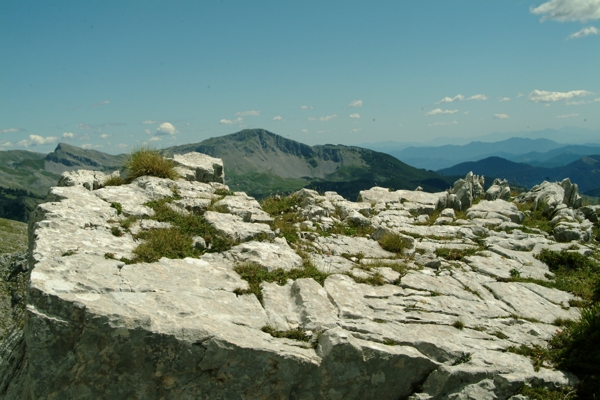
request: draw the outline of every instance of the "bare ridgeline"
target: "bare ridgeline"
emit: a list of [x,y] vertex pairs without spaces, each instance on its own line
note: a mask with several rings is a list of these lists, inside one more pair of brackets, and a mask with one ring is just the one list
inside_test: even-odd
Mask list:
[[[348,201],[333,192],[319,193],[304,189],[293,195],[293,206],[269,215],[252,196],[230,192],[223,182],[222,161],[196,153],[176,157],[179,181],[144,176],[121,186],[102,186],[109,176],[89,171],[66,172],[32,216],[29,227],[29,260],[32,271],[23,329],[14,329],[0,347],[0,397],[11,399],[75,398],[146,399],[423,399],[512,398],[525,385],[552,388],[576,384],[577,377],[543,366],[536,370],[529,358],[505,350],[522,345],[544,345],[557,330],[554,320],[579,318],[574,295],[532,283],[509,281],[514,276],[544,280],[553,277],[547,265],[533,256],[545,249],[591,253],[593,220],[597,221],[598,207],[581,207],[576,184],[545,182],[511,202],[508,184],[498,181],[485,193],[482,178],[469,174],[448,191],[439,193],[374,188],[361,192],[357,202]],[[182,216],[200,215],[210,234],[193,238],[190,245],[197,256],[180,259],[162,258],[155,262],[134,261],[145,231],[172,228],[172,223],[153,219],[158,203]],[[525,216],[514,203],[534,202],[552,217],[554,236],[522,225]],[[284,277],[252,284],[252,273]],[[287,226],[275,224],[282,215],[291,216]],[[308,268],[321,278],[316,280],[300,273]],[[396,246],[383,239],[395,238]]]

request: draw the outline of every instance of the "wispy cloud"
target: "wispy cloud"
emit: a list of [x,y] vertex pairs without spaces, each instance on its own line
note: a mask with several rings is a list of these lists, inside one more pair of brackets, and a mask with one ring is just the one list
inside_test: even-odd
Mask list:
[[355,119],[359,119],[361,117],[359,113],[352,113],[354,114],[350,114],[349,117]]
[[150,138],[147,140],[151,142],[154,141],[162,141],[162,137],[158,136],[154,136]]
[[510,101],[511,99],[507,97],[503,97],[505,98],[502,98],[498,101],[503,102]]
[[506,114],[495,114],[493,118],[496,119],[506,119],[510,117]]
[[531,7],[530,9],[531,13],[542,16],[541,21],[550,20],[554,20],[562,22],[569,21],[578,21],[585,22],[589,20],[600,19],[600,2],[596,0],[551,0],[536,7]]
[[253,116],[260,116],[261,114],[261,112],[257,110],[250,110],[248,111],[238,112],[234,115],[238,117]]
[[452,121],[450,122],[437,122],[430,124],[427,125],[429,126],[439,126],[454,125],[459,123],[456,121]]
[[141,123],[143,124],[155,124],[160,123],[160,121],[154,120],[146,120]]
[[488,100],[488,96],[484,94],[476,94],[467,98],[461,94],[459,94],[454,97],[444,97],[443,99],[436,103],[436,104],[445,103],[449,103],[457,101],[470,100],[476,100],[483,101]]
[[552,92],[546,91],[534,90],[528,95],[528,99],[533,102],[554,102],[563,100],[567,100],[576,97],[581,97],[591,95],[594,93],[588,91],[582,90],[577,90],[566,92]]
[[363,128],[355,128],[350,131],[353,133],[357,133],[363,130],[361,129]]
[[314,107],[312,106],[303,105],[299,107],[301,108],[299,109],[305,110],[314,109]]
[[282,116],[278,115],[274,117],[273,120],[274,121],[282,121],[285,119]]
[[83,149],[85,149],[100,148],[104,146],[99,144],[85,143],[87,144],[83,144],[79,146]]
[[585,100],[577,101],[571,101],[567,100],[566,105],[581,105],[586,103],[586,101]]
[[517,98],[522,98],[520,97],[526,96],[522,93],[518,93],[517,96]]
[[331,115],[319,117],[309,117],[308,120],[311,121],[328,121],[337,118],[337,114],[333,114],[335,115]]
[[437,108],[426,113],[426,115],[430,115],[447,114],[454,114],[458,112],[458,110],[443,110],[439,108]]
[[564,118],[577,117],[580,115],[578,114],[569,114],[567,115],[559,115],[555,118]]
[[49,144],[56,142],[58,138],[56,137],[51,136],[47,137],[43,137],[38,135],[29,135],[29,139],[27,140],[23,140],[19,141],[16,145],[19,146],[26,147],[42,145]]
[[168,122],[163,122],[165,123],[160,124],[157,129],[155,133],[155,135],[162,136],[169,135],[173,135],[177,133],[176,129],[172,124]]
[[600,34],[600,30],[594,26],[590,26],[582,29],[579,31],[572,34],[568,36],[567,40],[574,39],[582,38],[591,35],[595,35]]
[[361,100],[355,100],[351,102],[347,107],[362,107],[363,105],[363,101]]
[[100,138],[105,139],[113,136],[114,135],[106,134],[102,134],[101,133]]
[[238,118],[234,120],[222,119],[220,120],[220,124],[240,124],[243,122],[243,118]]
[[25,131],[25,129],[19,128],[8,128],[0,130],[0,134],[4,134],[11,133],[21,132]]
[[64,132],[62,135],[63,138],[67,138],[67,139],[75,137],[73,136],[75,135],[71,132]]
[[110,101],[108,100],[103,100],[105,101],[95,103],[90,106],[91,107],[96,108],[94,107],[99,107],[101,106],[110,104]]

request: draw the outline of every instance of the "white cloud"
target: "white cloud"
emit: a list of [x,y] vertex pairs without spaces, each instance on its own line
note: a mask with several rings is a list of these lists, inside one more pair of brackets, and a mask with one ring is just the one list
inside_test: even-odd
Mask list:
[[347,107],[362,107],[363,105],[363,104],[362,100],[355,100],[351,102]]
[[7,128],[5,129],[0,130],[0,134],[13,133],[24,131],[26,130],[19,128]]
[[458,112],[458,110],[443,110],[439,108],[437,108],[426,113],[426,115],[430,115],[445,114],[453,114]]
[[555,118],[564,118],[577,117],[580,115],[578,114],[570,114],[566,115],[560,115]]
[[150,138],[147,140],[151,142],[154,141],[161,141],[162,139],[162,138],[158,136],[154,136]]
[[510,117],[506,114],[495,114],[493,118],[496,119],[506,119]]
[[273,120],[274,121],[281,121],[285,119],[282,116],[278,115],[274,117]]
[[74,136],[74,134],[70,132],[64,132],[62,135],[63,138],[73,138]]
[[146,120],[141,123],[143,124],[156,124],[160,122],[161,121],[151,120]]
[[461,94],[459,94],[452,98],[450,97],[446,97],[441,100],[437,103],[435,104],[443,103],[447,103],[457,101],[461,101],[465,99],[465,97]]
[[541,21],[550,20],[554,20],[562,22],[567,21],[579,21],[583,22],[600,18],[600,2],[597,0],[551,0],[535,8],[531,7],[530,10],[533,14],[542,15]]
[[115,146],[115,147],[120,148],[127,148],[130,146],[127,144],[121,143],[116,145]]
[[92,104],[90,107],[97,107],[110,104],[110,101],[108,100],[106,100],[104,101]]
[[576,39],[584,37],[591,35],[595,35],[600,34],[600,30],[593,26],[589,26],[591,27],[583,28],[583,29],[568,36],[567,40],[572,39]]
[[80,147],[84,149],[100,148],[104,146],[98,144],[86,143],[87,144],[82,144]]
[[320,117],[309,117],[308,120],[311,121],[327,121],[337,118],[337,114],[335,114],[333,115],[326,116]]
[[260,116],[261,112],[257,110],[248,110],[250,111],[238,112],[234,115],[238,117],[251,116]]
[[172,124],[168,122],[163,122],[165,123],[160,124],[157,129],[155,135],[173,135],[177,133],[176,129]]
[[467,98],[461,94],[459,94],[454,97],[445,97],[437,103],[436,104],[444,103],[448,103],[456,101],[471,100],[486,100],[489,98],[484,94],[478,94],[471,96]]
[[510,101],[511,99],[507,97],[503,97],[505,98],[501,98],[499,101],[501,102]]
[[357,119],[361,117],[359,113],[352,113],[354,114],[350,114],[349,117],[352,118]]
[[221,119],[220,121],[220,124],[239,124],[243,122],[243,118],[238,118],[234,120]]
[[524,96],[524,94],[519,92],[517,95],[517,98],[520,98]]
[[468,100],[472,100],[483,101],[488,100],[488,96],[487,96],[484,94],[477,94],[465,99]]
[[100,138],[105,139],[110,137],[113,135],[107,134],[102,134],[101,133]]
[[353,133],[357,133],[361,131],[363,129],[361,128],[354,128],[356,129],[352,129],[351,132]]
[[566,105],[581,105],[586,103],[585,100],[580,100],[582,101],[568,101],[567,100]]
[[300,106],[300,109],[305,110],[314,109],[314,107],[313,106],[309,106],[304,105]]
[[76,125],[79,129],[84,130],[90,130],[94,128],[91,125],[82,123],[80,123]]
[[56,142],[58,138],[56,137],[51,136],[47,137],[43,137],[38,135],[29,135],[29,140],[22,140],[17,143],[17,146],[21,146],[25,147],[43,145],[52,143]]
[[453,121],[449,122],[438,122],[430,124],[427,125],[429,126],[440,126],[451,125],[458,124],[458,122],[456,121]]
[[588,96],[594,93],[588,91],[582,90],[577,90],[566,92],[552,92],[546,91],[534,90],[528,95],[528,99],[533,102],[554,102],[563,100],[567,100],[576,97]]
[[308,130],[304,129],[302,129],[301,132],[307,134],[308,134]]

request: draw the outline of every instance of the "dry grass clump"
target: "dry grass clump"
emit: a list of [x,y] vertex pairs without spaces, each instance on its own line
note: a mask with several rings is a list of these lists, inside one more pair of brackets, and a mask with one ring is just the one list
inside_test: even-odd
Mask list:
[[165,178],[174,180],[178,178],[178,175],[175,170],[173,161],[165,158],[161,156],[158,150],[143,147],[133,152],[126,161],[125,166],[127,173],[127,181],[131,181],[136,178],[142,176],[153,176],[161,178]]
[[157,262],[162,257],[166,257],[172,259],[181,259],[187,257],[196,257],[200,255],[199,251],[193,248],[191,236],[185,234],[176,228],[171,228],[167,229],[152,229],[139,235],[140,238],[145,239],[133,252],[136,256],[136,262]]
[[396,234],[386,234],[378,241],[383,249],[396,253],[401,253],[407,246],[407,240],[400,235]]

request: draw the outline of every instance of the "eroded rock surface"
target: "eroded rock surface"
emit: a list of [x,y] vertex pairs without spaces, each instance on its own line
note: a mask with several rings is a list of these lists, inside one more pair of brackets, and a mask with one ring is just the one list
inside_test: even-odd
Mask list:
[[[453,193],[429,193],[375,188],[362,192],[357,204],[329,191],[323,195],[304,189],[296,194],[297,204],[294,208],[296,237],[285,236],[255,200],[241,193],[232,194],[220,183],[142,177],[127,185],[90,190],[80,185],[52,188],[48,202],[39,206],[31,219],[29,253],[31,273],[24,329],[12,331],[0,346],[1,395],[8,399],[69,398],[169,398],[416,399],[485,398],[506,399],[516,394],[525,383],[549,388],[577,383],[573,375],[543,367],[536,372],[528,358],[506,351],[510,346],[543,345],[556,331],[553,320],[579,317],[571,294],[531,283],[511,282],[510,276],[547,280],[553,276],[546,265],[532,256],[544,249],[565,249],[576,244],[580,252],[596,245],[580,235],[570,244],[557,243],[554,237],[522,226],[524,214],[505,198],[505,187],[498,183],[500,193],[469,207],[476,197],[483,197],[482,179],[471,174],[455,186]],[[175,212],[202,214],[211,228],[235,244],[226,251],[206,253],[198,258],[162,259],[156,262],[127,264],[143,239],[138,232],[173,227],[166,222],[152,221],[153,210],[145,203],[167,198]],[[573,219],[564,220],[584,232],[597,209],[580,212],[572,208],[577,196],[568,185],[559,185],[543,195],[537,190],[521,199],[547,203]],[[239,265],[255,265],[273,274],[307,268],[318,270],[321,284],[311,277],[262,282],[260,300],[236,270]],[[385,250],[378,241],[386,235],[396,235],[403,249]],[[302,333],[309,341],[271,335],[272,331]],[[128,217],[137,219],[130,229],[118,225]],[[192,156],[185,166],[197,177]],[[466,252],[464,257],[450,257],[451,252]],[[355,229],[345,235],[339,226]],[[213,165],[212,179],[221,176]]]

